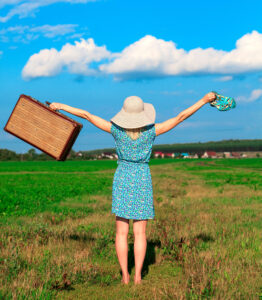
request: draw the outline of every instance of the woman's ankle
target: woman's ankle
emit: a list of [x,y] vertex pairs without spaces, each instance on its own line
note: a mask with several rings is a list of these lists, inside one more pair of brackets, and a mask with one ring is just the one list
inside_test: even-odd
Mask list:
[[141,279],[141,274],[136,275],[135,273],[134,278],[134,283],[137,284],[141,283],[142,277]]
[[122,283],[128,284],[130,280],[130,276],[128,272],[127,274],[123,275],[122,276]]

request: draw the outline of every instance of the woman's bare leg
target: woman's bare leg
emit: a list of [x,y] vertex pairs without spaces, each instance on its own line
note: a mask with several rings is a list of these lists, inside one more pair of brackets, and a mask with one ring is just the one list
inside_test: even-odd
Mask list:
[[128,247],[127,238],[129,230],[129,220],[116,216],[116,237],[115,244],[117,255],[122,272],[122,282],[126,284],[128,284],[130,279],[128,271]]
[[145,256],[146,252],[147,245],[146,234],[146,230],[147,220],[134,220],[133,223],[133,230],[135,239],[134,244],[135,267],[135,269],[134,283],[138,285],[141,281],[141,273]]

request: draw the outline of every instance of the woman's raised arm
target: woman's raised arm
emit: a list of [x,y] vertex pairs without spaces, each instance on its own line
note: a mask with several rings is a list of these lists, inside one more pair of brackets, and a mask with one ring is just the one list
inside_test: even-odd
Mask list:
[[105,131],[110,133],[111,131],[111,122],[105,120],[97,116],[93,115],[87,111],[69,106],[61,103],[56,103],[54,102],[50,104],[50,108],[56,110],[63,110],[72,114],[79,117],[86,119],[94,125],[99,128]]
[[156,131],[156,135],[159,135],[164,133],[172,129],[189,117],[192,115],[204,105],[216,99],[216,94],[211,92],[211,93],[206,94],[204,97],[188,108],[184,110],[175,117],[167,120],[161,123],[159,123],[155,124]]
[[180,113],[175,117],[167,120],[161,123],[159,123],[155,124],[156,136],[167,132],[172,129],[180,123],[182,122],[197,111],[198,110],[204,105],[214,100],[215,100],[216,96],[213,92],[211,92],[207,94],[201,99],[193,105]]

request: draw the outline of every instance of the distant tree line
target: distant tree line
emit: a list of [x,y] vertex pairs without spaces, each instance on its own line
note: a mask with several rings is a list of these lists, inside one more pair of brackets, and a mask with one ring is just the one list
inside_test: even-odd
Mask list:
[[52,160],[52,158],[44,153],[42,153],[38,154],[34,148],[30,149],[29,149],[27,153],[23,153],[19,154],[13,151],[6,149],[0,149],[0,161],[23,161],[42,160]]
[[[6,149],[0,149],[0,161],[36,161],[34,160],[41,161],[54,160],[53,158],[48,155],[44,153],[42,153],[38,154],[34,148],[30,148],[27,153],[17,153],[13,151]],[[87,160],[92,159],[96,156],[95,155],[91,155],[85,151],[81,151],[82,156],[78,156],[77,153],[79,153],[72,150],[71,150],[69,154],[67,159],[72,160]]]
[[[262,151],[262,140],[260,139],[258,140],[226,140],[214,142],[174,144],[170,144],[154,145],[152,151],[152,155],[154,151],[157,151],[175,153],[182,153],[186,152],[190,154],[198,154],[206,152],[204,151],[227,152],[239,152],[258,151]],[[19,161],[42,160],[53,160],[53,158],[43,153],[38,154],[34,148],[29,149],[27,153],[20,154],[10,150],[6,149],[0,149],[0,161]],[[77,151],[71,150],[67,159],[72,160],[85,160],[94,159],[98,155],[102,153],[115,153],[115,148],[106,148],[102,149],[87,151]]]
[[196,153],[208,151],[223,152],[237,152],[258,151],[262,151],[262,140],[221,140],[223,141],[201,143],[201,142],[196,143],[176,144],[153,145],[153,151],[172,152],[176,152],[178,153],[185,152],[193,154]]
[[[175,153],[182,153],[186,152],[190,154],[200,153],[204,153],[205,151],[226,152],[237,152],[258,151],[262,151],[262,142],[261,138],[256,140],[225,140],[213,142],[184,143],[178,144],[169,144],[153,145],[152,152],[157,151]],[[107,152],[115,153],[115,148],[108,148],[106,149],[101,149],[97,150],[87,151],[85,152],[91,155],[95,155]]]

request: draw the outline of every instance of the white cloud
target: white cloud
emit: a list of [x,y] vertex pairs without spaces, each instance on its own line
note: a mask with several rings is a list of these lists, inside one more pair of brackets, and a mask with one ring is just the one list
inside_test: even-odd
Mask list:
[[79,39],[83,37],[84,34],[82,33],[75,33],[67,37],[67,39],[75,39],[73,40],[78,39]]
[[30,16],[34,16],[35,12],[37,12],[40,7],[42,7],[50,5],[55,3],[64,2],[74,4],[80,3],[84,4],[88,2],[92,2],[97,0],[9,0],[2,0],[0,3],[0,8],[9,5],[13,6],[9,11],[6,16],[4,16],[0,17],[0,22],[6,22],[13,17],[17,15],[20,17],[18,18],[24,18]]
[[[120,80],[167,77],[172,76],[185,76],[206,74],[223,75],[219,80],[224,81],[232,80],[233,76],[236,78],[245,74],[262,70],[262,34],[254,31],[240,38],[236,43],[236,48],[230,51],[217,50],[213,48],[202,49],[198,48],[187,51],[183,49],[178,49],[175,43],[171,41],[165,41],[148,35],[125,48],[122,52],[101,56],[101,60],[106,58],[110,59],[102,62],[97,58],[97,69],[101,73],[113,75],[115,79]],[[52,69],[50,63],[53,62],[55,71],[59,73],[58,67],[61,63],[61,54],[53,56],[55,49],[49,50],[45,49],[32,56],[27,64],[33,61],[36,69],[38,69],[37,63],[40,63],[41,68]],[[88,75],[97,74],[98,71],[94,72],[94,68],[90,73],[90,69],[86,70],[86,64],[79,59],[80,64],[74,63],[71,67],[66,63],[62,62],[62,66],[68,66],[69,71],[83,75]],[[45,58],[48,56],[49,51],[52,58],[51,62],[47,59],[48,67],[44,67]],[[75,60],[75,54],[73,50],[68,56],[68,60]],[[43,76],[40,71],[38,76],[37,72],[31,77]],[[38,58],[43,55],[43,60]],[[50,76],[48,71],[45,76]],[[70,59],[69,55],[74,55]],[[52,71],[50,74],[54,75]]]
[[0,8],[1,8],[8,5],[14,5],[19,3],[23,1],[21,0],[0,0]]
[[26,31],[25,30],[29,28],[29,26],[9,26],[11,27],[1,29],[0,31],[0,35],[3,35],[9,33],[13,33],[22,34]]
[[25,30],[29,28],[29,26],[12,26],[10,27],[1,29],[0,32],[0,41],[4,43],[8,43],[10,42],[10,38],[11,36],[13,41],[18,39],[18,37],[23,40],[25,40],[24,34]]
[[236,43],[236,48],[230,51],[217,50],[213,48],[201,49],[203,48],[196,48],[189,51],[177,48],[176,44],[171,41],[165,41],[148,35],[125,48],[122,52],[117,55],[116,59],[108,64],[104,64],[100,66],[101,70],[109,74],[114,74],[116,79],[124,79],[141,78],[182,75],[207,74],[233,74],[252,72],[262,70],[262,34],[254,31],[240,38]]
[[228,76],[230,75],[226,76],[223,76],[218,78],[217,81],[219,81],[224,82],[233,80],[233,76]]
[[236,99],[239,101],[242,102],[253,102],[257,100],[262,97],[262,89],[256,89],[252,91],[249,96],[240,96]]
[[1,29],[0,32],[0,40],[3,42],[11,42],[9,41],[18,42],[22,42],[26,43],[32,40],[39,38],[40,35],[45,37],[48,38],[53,38],[59,36],[64,36],[70,34],[75,33],[75,28],[79,26],[75,24],[66,24],[50,25],[46,24],[46,25],[39,26],[33,27],[35,26],[13,26],[6,28]]
[[52,38],[56,36],[62,36],[71,33],[75,32],[75,28],[79,25],[73,24],[60,24],[58,25],[53,26],[51,25],[46,25],[35,27],[30,30],[31,32],[42,33],[45,37]]
[[252,91],[250,97],[249,96],[249,101],[254,101],[258,99],[262,96],[262,89],[256,89]]
[[184,50],[177,50],[173,41],[167,42],[149,35],[148,35],[133,44],[132,44],[127,47],[120,53],[116,54],[116,58],[112,63],[106,64],[100,66],[100,70],[107,73],[116,75],[116,77],[130,77],[128,78],[137,77],[135,78],[144,77],[151,77],[164,75],[168,73],[167,67],[165,62],[171,62],[174,58],[178,60],[183,56]]
[[82,39],[74,45],[68,43],[64,45],[60,51],[58,51],[54,48],[41,50],[40,52],[31,56],[22,71],[22,76],[26,79],[30,79],[38,77],[45,77],[57,75],[61,72],[63,68],[67,68],[70,73],[85,75],[93,75],[97,74],[97,70],[93,68],[89,68],[89,65],[94,62],[98,62],[111,56],[111,53],[107,50],[105,46],[100,47],[95,45],[94,40],[90,38],[86,40]]

